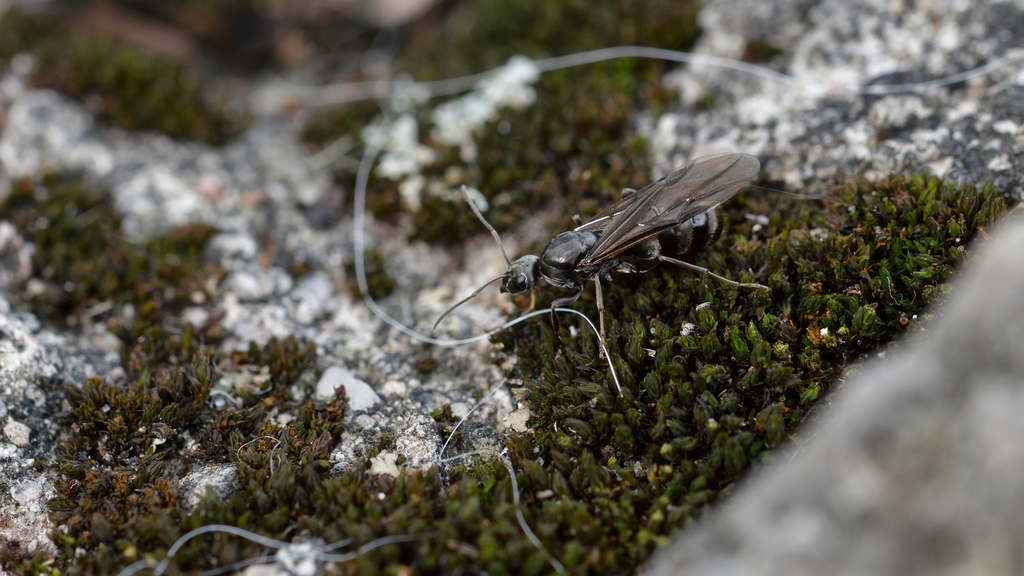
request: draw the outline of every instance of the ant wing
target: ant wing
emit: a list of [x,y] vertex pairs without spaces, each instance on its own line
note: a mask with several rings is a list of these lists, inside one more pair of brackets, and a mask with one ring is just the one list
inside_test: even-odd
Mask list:
[[711,209],[725,201],[756,177],[760,169],[760,163],[755,157],[745,154],[724,154],[698,158],[639,191],[623,199],[577,229],[590,231],[600,235],[578,266],[586,267],[607,259],[613,258],[653,236]]
[[613,221],[614,217],[628,209],[650,189],[657,183],[647,186],[639,191],[634,191],[578,227],[573,230],[578,232],[583,231],[590,231],[596,235],[600,236],[606,227]]

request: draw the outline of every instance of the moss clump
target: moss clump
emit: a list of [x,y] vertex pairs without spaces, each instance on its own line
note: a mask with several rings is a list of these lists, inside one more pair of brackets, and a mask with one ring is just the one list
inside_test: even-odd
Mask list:
[[435,80],[479,72],[504,64],[512,55],[521,54],[534,58],[557,56],[612,46],[633,45],[657,46],[665,49],[685,50],[693,45],[700,33],[695,19],[701,5],[697,2],[665,0],[580,0],[515,2],[511,0],[484,0],[476,3],[464,5],[441,21],[428,20],[410,30],[410,40],[398,59],[404,69],[415,71],[417,79]]
[[774,46],[763,40],[752,40],[747,43],[744,49],[742,60],[746,62],[757,63],[765,63],[769,62],[775,57],[782,54],[782,50]]
[[[369,295],[375,299],[382,299],[389,295],[395,288],[395,281],[388,273],[386,269],[386,263],[382,255],[374,249],[368,249],[365,254],[365,264]],[[352,279],[349,283],[349,288],[354,295],[360,298],[364,297],[356,281],[356,272],[354,263],[346,264],[346,277]]]
[[[721,273],[771,286],[770,297],[663,267],[644,275],[620,276],[607,292],[611,354],[624,388],[617,396],[591,334],[568,338],[557,348],[546,322],[531,322],[499,337],[499,346],[517,347],[533,417],[530,432],[509,437],[506,445],[517,472],[525,518],[547,548],[574,574],[634,570],[681,525],[701,515],[751,466],[772,457],[770,450],[784,441],[846,363],[903,331],[944,291],[939,284],[966,255],[962,244],[1006,209],[993,189],[954,188],[935,178],[920,176],[872,185],[863,181],[835,193],[827,206],[744,195],[726,207],[733,222],[725,242],[704,252],[696,261]],[[495,575],[549,573],[548,558],[529,543],[516,522],[509,478],[500,464],[457,465],[445,484],[437,472],[407,472],[395,479],[369,475],[364,461],[338,477],[330,477],[327,455],[340,430],[343,397],[325,405],[305,404],[286,428],[265,419],[267,409],[294,410],[299,404],[293,398],[314,361],[312,350],[284,340],[237,355],[216,368],[223,372],[246,368],[268,374],[271,393],[246,396],[245,406],[216,409],[200,401],[208,384],[206,356],[194,354],[182,378],[170,372],[114,390],[94,382],[84,392],[68,395],[79,427],[62,453],[67,476],[51,506],[54,520],[70,528],[58,535],[59,562],[8,555],[4,563],[21,573],[48,572],[53,566],[68,574],[108,574],[144,555],[162,558],[173,541],[187,530],[204,524],[228,523],[287,541],[354,538],[352,548],[383,536],[415,535],[415,541],[387,545],[324,569],[329,572],[365,574],[407,569],[420,575],[482,570]],[[188,516],[169,470],[182,466],[164,448],[151,451],[148,431],[160,423],[177,424],[200,440],[204,457],[237,462],[243,489],[227,501],[206,500]],[[210,570],[262,555],[262,547],[224,534],[193,539],[170,561],[170,571]],[[768,224],[756,225],[742,216],[749,213],[769,214]],[[433,415],[442,428],[450,426],[450,413],[442,409]],[[275,438],[237,450],[260,433]],[[376,448],[393,448],[386,437]]]
[[47,175],[38,184],[28,180],[15,181],[10,194],[0,205],[0,219],[12,221],[22,236],[36,245],[33,261],[33,276],[44,282],[42,290],[37,289],[30,296],[34,310],[43,317],[76,323],[85,315],[98,316],[95,306],[100,305],[110,311],[122,310],[128,304],[134,308],[134,317],[129,327],[112,322],[111,327],[126,337],[130,331],[135,337],[161,324],[164,319],[188,306],[205,304],[224,273],[217,266],[202,263],[201,250],[216,230],[204,225],[188,225],[174,230],[166,236],[148,239],[141,247],[128,242],[121,231],[121,218],[106,192],[87,188],[78,182]]
[[[262,348],[251,342],[247,353],[234,353],[233,358],[235,364],[247,366],[264,366],[268,367],[267,377],[258,390],[250,391],[239,391],[243,398],[249,403],[261,403],[266,409],[285,406],[292,400],[292,390],[281,385],[297,383],[307,370],[315,366],[316,354],[316,347],[314,343],[300,344],[293,336],[282,340],[271,338]],[[311,394],[313,382],[303,382],[307,388],[301,392],[303,396]]]
[[[123,385],[110,385],[94,378],[80,389],[70,384],[66,390],[71,409],[60,422],[69,429],[69,438],[62,445],[58,464],[63,475],[55,484],[59,495],[49,502],[51,517],[60,528],[51,535],[59,550],[60,565],[42,565],[38,558],[3,551],[4,565],[24,574],[50,573],[53,568],[67,574],[112,574],[149,551],[165,550],[183,533],[213,517],[206,509],[190,515],[176,482],[193,462],[226,461],[237,462],[246,492],[225,505],[212,505],[213,510],[244,511],[246,517],[258,512],[261,522],[274,527],[289,517],[278,509],[257,511],[260,501],[273,508],[289,501],[305,499],[309,494],[294,491],[296,484],[320,483],[327,478],[329,451],[343,430],[341,421],[346,405],[342,391],[326,405],[293,400],[288,395],[306,370],[315,370],[315,351],[290,339],[273,341],[215,365],[208,350],[197,350],[184,368],[159,368]],[[256,395],[245,397],[242,405],[217,408],[208,400],[218,372],[235,371],[247,366],[268,372],[267,388],[274,390],[270,404]],[[296,415],[286,427],[267,419],[267,410],[276,407]],[[266,442],[241,446],[259,435],[268,437]],[[243,527],[248,521],[235,515],[231,521]],[[191,452],[185,449],[194,437],[195,445]],[[225,561],[224,553],[211,557]]]
[[[659,109],[663,95],[653,87],[659,86],[661,69],[653,64],[622,61],[589,67],[585,70],[567,70],[544,74],[536,89],[544,96],[528,109],[503,111],[495,121],[487,124],[478,140],[479,172],[467,183],[479,188],[490,204],[487,218],[500,231],[540,212],[563,222],[574,213],[589,215],[596,213],[608,202],[607,191],[643,187],[648,170],[645,139],[635,132],[635,114],[640,108]],[[424,193],[421,209],[412,215],[414,238],[430,242],[460,243],[465,238],[479,233],[482,227],[464,201],[451,201]],[[459,163],[454,150],[448,150],[443,160],[425,171],[429,176],[442,177],[449,167]]]
[[[788,206],[748,195],[730,205],[731,221],[743,223],[728,229],[728,241],[701,254],[696,263],[747,281],[758,281],[771,287],[770,297],[663,267],[643,276],[620,276],[605,297],[610,316],[609,345],[624,391],[618,397],[590,333],[557,347],[545,323],[535,323],[499,338],[509,348],[518,340],[519,369],[529,373],[527,394],[534,432],[509,441],[525,474],[519,480],[526,494],[552,489],[560,498],[559,505],[544,501],[538,531],[556,534],[564,555],[578,548],[600,552],[562,561],[581,572],[602,571],[642,562],[676,527],[695,518],[722,494],[753,464],[770,457],[768,450],[784,441],[847,363],[899,334],[943,292],[941,284],[965,256],[963,245],[977,230],[1004,212],[1005,204],[990,185],[980,192],[967,185],[958,189],[936,178],[919,176],[909,181],[896,177],[876,186],[862,181],[837,193],[823,213],[815,205]],[[769,224],[756,230],[743,214],[769,214]],[[554,510],[571,502],[577,514],[570,524]]]
[[87,103],[91,110],[101,117],[129,130],[156,130],[178,139],[196,140],[219,145],[241,130],[242,122],[229,118],[223,105],[213,104],[207,97],[197,77],[182,65],[150,54],[140,49],[99,38],[84,38],[73,35],[43,17],[31,16],[16,10],[7,10],[0,18],[0,60],[8,60],[17,53],[30,52],[38,58],[37,70],[31,81],[35,87],[50,88]]
[[[644,139],[636,135],[637,114],[641,110],[658,112],[670,96],[660,88],[665,63],[624,60],[545,74],[537,86],[538,102],[526,110],[501,112],[484,130],[478,141],[478,164],[466,171],[457,151],[435,143],[430,139],[431,121],[429,109],[419,115],[421,140],[438,150],[441,159],[424,171],[430,180],[455,190],[464,183],[478,188],[491,203],[487,216],[500,231],[536,212],[553,213],[559,221],[575,212],[594,213],[607,202],[607,191],[644,185],[643,174],[649,173]],[[537,2],[525,4],[504,0],[493,0],[472,5],[439,23],[429,19],[415,26],[399,58],[399,67],[413,71],[419,81],[484,71],[507,62],[509,57],[518,53],[537,58],[617,45],[640,44],[687,50],[700,35],[695,20],[698,4],[645,0],[630,2]],[[457,193],[454,200],[439,197],[426,190],[422,196],[422,207],[412,214],[414,240],[456,244],[481,230],[479,223]],[[346,134],[367,121],[350,106],[315,117],[308,132],[309,140],[320,144]],[[372,179],[368,193],[368,208],[377,218],[396,218],[400,204],[394,183]],[[336,176],[345,187],[353,185],[353,174],[341,172]]]
[[194,421],[200,414],[213,384],[214,373],[208,354],[196,354],[187,368],[180,370],[163,369],[155,373],[144,373],[137,379],[124,386],[108,385],[96,377],[88,381],[80,388],[75,385],[66,386],[67,399],[72,409],[61,418],[62,426],[76,426],[80,441],[73,452],[65,453],[60,469],[66,475],[76,479],[85,475],[77,466],[86,455],[91,459],[123,465],[151,452],[170,434]]

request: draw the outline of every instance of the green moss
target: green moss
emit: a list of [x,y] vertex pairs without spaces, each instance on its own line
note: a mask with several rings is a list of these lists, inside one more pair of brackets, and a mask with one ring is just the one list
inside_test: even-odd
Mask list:
[[[979,192],[968,186],[958,189],[933,177],[919,176],[907,181],[899,177],[875,186],[863,181],[839,193],[823,211],[816,202],[797,205],[747,194],[730,204],[731,227],[726,242],[701,254],[696,263],[716,271],[729,270],[733,278],[764,283],[771,288],[770,298],[675,269],[659,268],[645,276],[619,276],[604,297],[610,314],[609,345],[624,391],[618,396],[586,326],[578,326],[583,335],[557,347],[546,323],[535,323],[498,338],[509,350],[518,341],[518,370],[529,373],[527,399],[535,418],[529,424],[536,433],[510,441],[520,459],[545,457],[543,473],[519,479],[526,493],[547,488],[566,493],[592,514],[577,524],[591,527],[581,545],[601,549],[606,556],[583,572],[639,563],[676,527],[699,516],[753,464],[771,458],[769,450],[784,441],[847,363],[899,335],[943,290],[938,286],[965,256],[963,245],[979,228],[1003,213],[1005,206],[991,185]],[[769,214],[769,224],[756,230],[743,214]],[[581,308],[594,311],[592,299]]]
[[[70,410],[61,421],[71,432],[68,442],[62,444],[58,463],[63,476],[54,484],[59,494],[48,503],[52,520],[61,527],[52,535],[60,553],[68,574],[112,574],[138,557],[133,554],[168,548],[175,538],[217,513],[204,510],[190,516],[175,481],[190,462],[226,461],[239,462],[241,480],[256,492],[231,500],[222,515],[243,511],[231,521],[244,527],[247,517],[257,513],[269,525],[291,522],[278,506],[310,495],[294,491],[296,484],[318,483],[327,477],[329,451],[343,430],[341,421],[346,407],[343,389],[328,404],[301,403],[276,392],[301,384],[303,371],[315,367],[315,351],[292,340],[274,341],[214,366],[209,350],[195,353],[186,368],[163,368],[122,385],[111,385],[94,378],[80,389],[73,385],[66,387]],[[256,397],[243,397],[245,406],[216,408],[207,400],[218,371],[239,369],[245,365],[268,370],[272,402]],[[3,563],[23,573],[49,573],[53,566],[40,570],[37,557],[17,557],[7,550]],[[285,427],[265,418],[267,408],[278,407],[297,416]],[[269,438],[266,442],[246,444],[261,435]],[[197,447],[184,449],[193,437]],[[269,508],[259,510],[261,501]],[[82,556],[80,550],[94,552]]]
[[[365,263],[369,294],[375,299],[382,299],[389,295],[395,288],[395,281],[387,272],[384,258],[376,250],[368,249],[365,254]],[[356,273],[354,264],[346,264],[346,276],[350,279],[349,286],[352,293],[361,299],[362,294],[356,281]]]
[[380,111],[380,107],[376,102],[370,101],[352,103],[344,106],[332,107],[312,115],[303,128],[303,140],[316,147],[325,147],[341,136],[352,135],[354,149],[350,154],[358,159],[358,148],[361,144],[360,133]]
[[[962,244],[1006,209],[994,189],[956,188],[929,176],[872,185],[864,181],[835,195],[825,207],[744,193],[726,207],[733,222],[725,242],[702,253],[696,262],[740,279],[768,284],[770,297],[663,267],[645,275],[619,276],[607,292],[610,349],[625,390],[617,396],[590,333],[568,338],[557,348],[545,322],[530,322],[498,337],[499,347],[518,343],[519,371],[526,373],[531,432],[508,437],[507,450],[516,467],[526,521],[572,574],[634,570],[680,526],[700,516],[750,467],[771,457],[771,450],[785,441],[846,363],[904,331],[925,306],[943,294],[940,284],[967,255]],[[503,574],[548,573],[547,558],[530,544],[516,523],[509,478],[500,464],[456,465],[446,484],[435,470],[392,478],[368,475],[366,461],[333,478],[326,458],[339,432],[345,399],[299,408],[300,417],[283,428],[263,418],[267,408],[296,409],[293,390],[316,365],[312,350],[284,340],[234,356],[219,370],[257,369],[270,375],[269,394],[253,395],[244,407],[217,410],[202,401],[209,387],[209,357],[195,353],[185,371],[156,373],[119,388],[93,382],[68,396],[77,426],[62,453],[61,495],[50,503],[53,520],[68,527],[56,535],[61,556],[55,565],[36,557],[7,555],[5,565],[21,573],[46,573],[54,566],[69,574],[108,574],[146,554],[161,559],[172,542],[187,530],[204,524],[227,523],[279,538],[355,539],[353,547],[383,536],[413,534],[420,540],[381,547],[327,570],[355,574],[375,574],[406,567],[414,573],[431,574],[464,570]],[[153,449],[152,431],[163,424],[201,439],[202,457],[238,462],[242,491],[225,501],[206,500],[188,516],[172,479],[180,464],[169,449]],[[263,554],[259,546],[224,534],[193,539],[171,560],[170,571],[209,570]],[[743,214],[769,214],[769,223],[756,228]],[[451,414],[442,408],[433,416],[447,428]],[[276,439],[238,448],[259,434]],[[375,449],[393,449],[393,438],[383,437]]]
[[[286,406],[292,398],[293,391],[287,387],[297,382],[311,369],[315,367],[316,347],[314,343],[301,344],[293,336],[281,340],[272,337],[262,348],[251,342],[246,354],[234,354],[234,364],[252,366],[267,366],[269,370],[268,378],[257,393],[241,392],[242,398],[248,403],[261,403],[267,408]],[[303,384],[305,388],[302,395],[310,395],[316,380],[308,379]]]
[[437,423],[457,423],[459,419],[453,414],[450,404],[446,404],[441,408],[439,408],[431,412],[431,416]]
[[[505,110],[486,126],[478,140],[478,164],[466,171],[457,151],[437,144],[430,140],[430,110],[420,112],[421,138],[438,150],[441,160],[424,170],[428,177],[454,190],[464,183],[478,188],[490,202],[489,220],[500,231],[540,211],[562,220],[576,212],[594,213],[622,188],[644,186],[643,175],[648,173],[645,139],[636,135],[637,114],[642,110],[656,113],[674,96],[661,89],[661,76],[669,67],[663,62],[623,60],[545,74],[537,85],[538,102],[523,111]],[[467,6],[440,24],[430,19],[414,26],[399,58],[399,67],[413,71],[418,80],[437,79],[484,71],[505,63],[514,53],[538,58],[616,45],[637,44],[687,50],[700,34],[695,22],[697,3],[644,0],[629,2],[534,2],[525,4],[508,0],[491,0]],[[421,241],[458,244],[482,229],[463,200],[443,199],[424,191],[421,208],[412,214],[413,230],[410,237]],[[321,144],[348,133],[368,121],[366,106],[362,112],[351,106],[314,117],[307,132],[310,142]],[[395,183],[378,178],[371,180],[367,207],[378,218],[396,218],[402,211]],[[343,185],[352,186],[353,174],[340,172],[336,177]]]
[[204,225],[188,225],[174,230],[166,236],[148,239],[142,247],[128,242],[120,228],[121,218],[106,192],[87,188],[78,182],[49,175],[37,183],[27,180],[15,181],[10,194],[0,205],[0,219],[12,221],[23,237],[36,244],[33,258],[33,276],[45,283],[29,296],[34,310],[45,318],[79,323],[83,316],[98,317],[131,304],[135,312],[131,325],[111,324],[111,328],[125,336],[129,333],[140,336],[187,306],[207,303],[224,272],[217,267],[202,262],[200,251],[216,230]]
[[742,60],[746,62],[757,63],[765,63],[770,61],[776,56],[781,54],[782,50],[770,44],[763,40],[750,40],[745,47]]
[[[528,109],[503,111],[494,122],[488,123],[478,141],[479,172],[466,183],[477,187],[489,201],[488,220],[500,231],[540,212],[562,221],[575,213],[592,215],[609,202],[609,193],[626,187],[639,188],[646,184],[643,175],[648,173],[646,141],[635,132],[635,114],[639,108],[658,108],[662,95],[651,88],[660,84],[660,70],[650,64],[623,61],[592,66],[584,70],[568,70],[545,74],[536,87],[541,98]],[[413,214],[414,237],[423,241],[457,243],[480,232],[481,226],[464,201],[450,201],[426,194],[420,210]],[[450,166],[459,164],[454,151],[449,150],[442,161],[426,170],[427,175],[442,177]]]
[[74,384],[66,386],[67,399],[72,409],[62,417],[61,425],[77,427],[81,441],[73,453],[75,460],[67,460],[67,453],[61,467],[65,475],[80,479],[85,477],[84,471],[79,474],[77,465],[86,454],[92,459],[124,465],[132,459],[152,452],[157,445],[153,441],[164,440],[167,435],[191,422],[199,415],[213,384],[214,372],[207,354],[196,354],[189,367],[181,370],[161,370],[154,374],[144,373],[136,380],[124,386],[109,385],[97,378],[88,381],[80,388]]
[[30,16],[17,10],[7,10],[0,18],[0,59],[7,60],[21,52],[32,52],[38,59],[37,70],[32,79],[34,87],[51,88],[87,103],[91,110],[99,116],[129,130],[158,130],[174,138],[198,140],[218,145],[240,131],[243,122],[229,118],[223,105],[210,103],[197,77],[182,65],[150,54],[140,49],[103,39],[78,37],[41,16]]
[[706,93],[698,99],[693,105],[694,112],[702,112],[714,108],[717,104],[716,98],[711,93]]
[[512,55],[521,54],[534,58],[557,56],[620,45],[642,45],[681,50],[690,48],[700,34],[696,21],[699,3],[668,0],[599,0],[595,1],[575,0],[517,2],[512,0],[485,0],[471,4],[466,4],[441,23],[426,21],[410,30],[410,39],[399,60],[405,69],[415,71],[417,80],[433,80],[480,72],[504,64]]

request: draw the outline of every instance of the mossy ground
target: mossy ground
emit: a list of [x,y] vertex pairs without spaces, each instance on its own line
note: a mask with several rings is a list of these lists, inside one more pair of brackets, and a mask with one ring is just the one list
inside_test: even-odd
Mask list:
[[84,102],[98,117],[130,130],[157,130],[177,139],[198,140],[213,144],[223,144],[231,136],[239,133],[244,124],[243,119],[229,117],[223,104],[215,103],[206,93],[198,77],[183,65],[148,53],[139,48],[117,43],[107,39],[76,36],[45,15],[31,15],[16,9],[8,9],[0,17],[0,65],[5,65],[16,54],[31,53],[37,58],[36,70],[31,78],[32,87],[53,89]]
[[[727,206],[732,225],[724,242],[702,254],[697,263],[772,288],[768,297],[663,267],[645,275],[621,276],[608,291],[610,350],[624,388],[617,396],[591,334],[582,331],[558,347],[546,322],[532,322],[497,337],[499,347],[518,350],[517,376],[525,378],[532,430],[506,439],[517,472],[526,520],[548,548],[572,573],[631,572],[674,532],[728,492],[748,467],[770,458],[849,361],[905,330],[943,290],[940,284],[965,257],[964,243],[1005,209],[994,189],[954,188],[934,178],[919,176],[872,185],[864,181],[835,192],[826,203],[787,201],[750,191]],[[361,543],[388,535],[421,534],[421,540],[385,546],[328,568],[331,573],[375,574],[407,567],[414,573],[449,573],[460,568],[498,574],[548,573],[548,558],[532,546],[516,524],[509,477],[499,463],[456,467],[445,482],[436,470],[391,478],[368,475],[366,461],[338,477],[331,477],[328,455],[342,428],[344,397],[322,404],[307,402],[316,375],[315,351],[290,339],[217,359],[193,328],[152,334],[151,344],[133,348],[128,380],[119,386],[94,380],[67,390],[71,411],[61,419],[67,431],[60,458],[59,496],[49,503],[52,519],[64,528],[53,534],[60,551],[54,562],[5,550],[4,565],[20,573],[107,574],[141,557],[161,558],[176,538],[200,525],[224,523],[280,538],[334,541],[350,537]],[[237,462],[244,488],[226,501],[207,500],[189,515],[175,481],[193,462]],[[224,534],[193,539],[172,561],[171,572],[211,569],[262,554],[260,547]],[[239,405],[208,402],[215,375],[244,370],[258,375]],[[285,426],[267,416],[278,411],[297,415]],[[743,218],[748,213],[769,215],[767,226]],[[443,410],[436,415],[443,430],[452,427]],[[241,447],[259,435],[276,439]]]
[[[155,326],[159,326],[188,306],[209,305],[224,271],[201,260],[201,250],[215,231],[206,225],[190,225],[174,230],[166,236],[148,239],[142,247],[130,243],[120,231],[121,218],[106,192],[87,188],[78,182],[47,174],[37,182],[22,180],[14,182],[8,197],[0,203],[0,218],[14,224],[22,235],[37,246],[33,258],[34,279],[42,282],[24,295],[38,315],[47,320],[77,325],[85,321],[107,321],[108,327],[123,337],[130,350]],[[210,325],[207,331],[211,337],[219,330]]]
[[[849,362],[914,325],[965,254],[964,243],[1005,209],[994,189],[954,188],[932,177],[859,183],[835,191],[825,203],[792,201],[757,192],[745,192],[726,206],[731,223],[722,242],[699,255],[695,262],[727,276],[768,285],[771,295],[745,291],[664,266],[645,275],[619,276],[607,292],[609,348],[625,390],[618,396],[587,328],[557,346],[546,322],[531,322],[496,337],[496,346],[519,357],[513,376],[524,381],[533,416],[529,433],[509,435],[507,446],[518,475],[526,520],[549,550],[573,573],[630,573],[683,524],[698,517],[754,465],[770,458]],[[437,471],[404,473],[396,479],[368,475],[366,461],[333,478],[327,456],[342,431],[343,396],[322,404],[308,401],[317,372],[315,350],[290,338],[227,357],[212,354],[222,335],[215,319],[200,328],[170,324],[183,307],[213,300],[222,271],[201,262],[200,253],[208,231],[194,242],[176,233],[140,248],[125,242],[107,196],[52,177],[41,183],[19,182],[0,213],[38,246],[33,275],[45,285],[25,302],[51,322],[104,321],[125,340],[125,381],[115,385],[96,380],[68,389],[56,498],[49,503],[59,554],[53,559],[4,547],[2,564],[17,573],[110,574],[140,558],[162,559],[173,541],[192,528],[213,523],[231,524],[290,541],[355,539],[355,546],[386,535],[421,535],[421,540],[382,547],[324,571],[351,574],[486,572],[493,575],[549,573],[548,558],[529,543],[516,522],[509,477],[500,463],[457,467],[444,478]],[[661,105],[658,64],[614,63],[544,76],[536,107],[500,115],[481,135],[479,168],[466,176],[492,200],[494,222],[502,228],[541,210],[550,215],[553,233],[569,227],[569,215],[599,212],[621,188],[646,185],[645,145],[634,129],[638,110]],[[462,64],[410,62],[428,76],[468,72],[504,62],[510,55],[486,44],[487,37],[524,39],[515,51],[540,56],[614,44],[640,43],[685,49],[696,35],[691,10],[687,27],[667,18],[640,21],[629,16],[661,3],[573,5],[510,14],[510,3],[486,2],[481,24],[463,28],[475,59]],[[209,535],[191,541],[171,561],[168,574],[209,570],[263,555],[263,548],[229,535]],[[243,488],[227,501],[206,500],[189,514],[176,483],[194,462],[236,462]],[[415,218],[415,237],[452,243],[480,229],[467,209],[435,198]],[[216,404],[209,396],[216,377],[242,374],[250,383],[237,389],[239,403]],[[368,120],[348,110],[316,125],[322,140],[349,132]],[[614,35],[578,38],[579,25],[560,37],[549,29],[569,17]],[[379,210],[398,201],[392,183],[374,180]],[[85,312],[107,301],[116,304],[104,317]],[[597,316],[590,292],[576,307]],[[436,413],[441,430],[451,430],[450,413]],[[458,163],[451,150],[436,174]],[[548,302],[556,293],[546,287],[537,301]],[[746,214],[767,215],[767,224],[752,222]],[[262,434],[274,439],[242,446]],[[295,415],[283,425],[273,414]],[[129,320],[122,312],[130,305],[137,311]],[[428,29],[411,37],[434,38]],[[567,43],[544,44],[554,36]]]
[[[535,88],[540,96],[535,104],[522,110],[506,110],[486,125],[477,139],[478,160],[467,168],[457,150],[439,145],[430,138],[430,109],[419,111],[421,139],[436,149],[442,159],[424,171],[428,178],[443,180],[450,189],[465,184],[478,188],[490,202],[488,217],[499,232],[537,212],[560,218],[578,212],[598,211],[607,199],[607,190],[643,187],[648,170],[645,139],[635,131],[640,112],[657,113],[675,98],[661,88],[661,76],[669,67],[663,62],[623,60],[545,74]],[[395,67],[412,72],[417,80],[440,79],[484,71],[506,63],[516,53],[539,58],[616,45],[640,44],[688,50],[700,35],[696,23],[697,3],[656,0],[532,3],[489,0],[464,6],[442,22],[429,22],[411,29],[409,43],[399,56]],[[394,182],[373,178],[368,195],[368,208],[379,218],[391,220],[406,212],[412,221],[411,239],[455,245],[481,229],[465,202],[446,200],[424,192],[421,209],[404,212]],[[364,103],[327,110],[311,118],[305,139],[317,147],[347,134],[356,134],[379,110],[375,104]],[[335,175],[340,184],[351,189],[355,175],[342,171]]]

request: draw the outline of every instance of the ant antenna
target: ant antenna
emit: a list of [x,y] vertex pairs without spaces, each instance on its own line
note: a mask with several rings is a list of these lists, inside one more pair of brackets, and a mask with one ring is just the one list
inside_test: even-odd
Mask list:
[[462,191],[469,205],[476,216],[490,232],[496,241],[507,264],[511,266],[511,262],[504,248],[499,235],[484,217],[475,204],[470,196],[467,186],[463,185],[462,187]]
[[475,297],[486,288],[493,283],[506,277],[503,275],[498,277],[497,277],[490,280],[485,284],[476,290],[470,295],[449,308],[436,320],[431,330],[436,330],[437,327],[441,320],[458,307]]
[[817,195],[802,194],[785,190],[750,184],[747,187],[766,191],[803,200],[807,200],[828,202],[832,202],[846,206],[852,206],[852,204],[843,201],[838,198],[831,197],[827,194],[822,193]]
[[815,195],[803,194],[786,190],[751,184],[746,187],[748,188],[752,188],[786,196],[809,200],[815,200],[822,201],[828,199],[825,194]]
[[[496,230],[492,227],[479,210],[471,198],[467,185],[463,185],[461,189],[469,205],[476,216],[480,221],[490,232],[497,243],[507,264],[511,267],[511,262],[507,255],[499,236]],[[441,320],[458,307],[475,297],[482,291],[490,285],[499,280],[503,279],[506,275],[502,275],[490,280],[467,297],[457,303],[449,308],[435,321],[432,330],[436,329]]]

